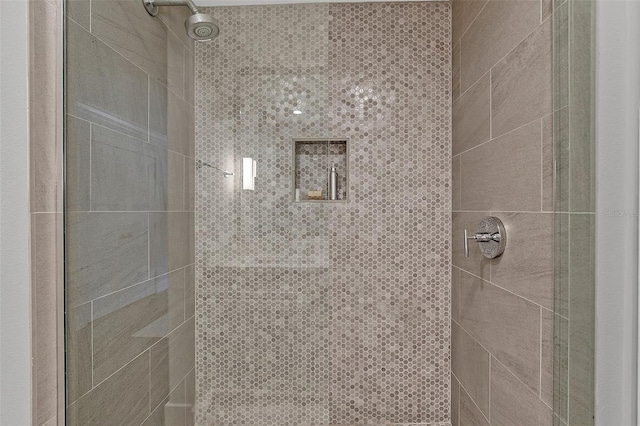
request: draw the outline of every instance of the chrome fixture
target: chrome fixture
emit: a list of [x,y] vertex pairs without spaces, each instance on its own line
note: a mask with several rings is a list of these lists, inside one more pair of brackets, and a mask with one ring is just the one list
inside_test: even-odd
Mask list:
[[226,171],[210,164],[202,161],[203,160],[197,160],[196,163],[196,169],[200,169],[205,166],[222,172],[223,173],[225,178],[231,176],[235,175],[234,174],[233,172]]
[[158,6],[187,6],[191,11],[192,15],[185,20],[185,28],[189,37],[198,41],[210,41],[217,37],[219,33],[219,27],[217,21],[209,15],[199,11],[192,0],[142,0],[144,7],[150,15],[155,17],[158,13]]
[[492,259],[498,257],[504,252],[506,245],[506,230],[501,220],[496,217],[486,217],[479,223],[479,230],[473,235],[469,236],[466,228],[464,231],[464,253],[465,257],[469,257],[469,240],[474,240],[479,243],[479,247],[485,258]]

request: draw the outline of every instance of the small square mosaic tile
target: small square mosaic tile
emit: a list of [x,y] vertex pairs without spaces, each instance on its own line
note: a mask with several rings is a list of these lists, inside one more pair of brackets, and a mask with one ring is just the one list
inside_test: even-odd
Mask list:
[[[196,178],[196,422],[200,425],[445,425],[449,420],[451,125],[450,5],[445,2],[361,3],[218,7],[206,10],[220,21],[221,35],[213,42],[196,44],[196,156],[201,160],[236,174],[228,179],[214,168],[199,168]],[[292,139],[349,139],[348,203],[295,203],[292,199]],[[241,157],[253,157],[258,163],[255,191],[241,191]]]

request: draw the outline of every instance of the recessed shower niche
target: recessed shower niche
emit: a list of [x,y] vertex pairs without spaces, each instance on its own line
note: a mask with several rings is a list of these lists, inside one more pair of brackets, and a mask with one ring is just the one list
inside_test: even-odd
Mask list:
[[348,197],[348,141],[344,139],[294,139],[293,144],[292,154],[293,160],[293,187],[292,196],[294,202],[346,202]]

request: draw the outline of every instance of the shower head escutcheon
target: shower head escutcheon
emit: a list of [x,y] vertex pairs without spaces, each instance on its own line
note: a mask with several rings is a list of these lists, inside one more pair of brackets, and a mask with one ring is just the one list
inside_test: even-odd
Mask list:
[[144,7],[150,15],[155,17],[158,13],[158,6],[185,6],[189,8],[192,14],[185,20],[185,29],[189,37],[198,41],[210,41],[217,37],[219,33],[219,27],[217,21],[209,15],[200,12],[192,0],[142,0]]

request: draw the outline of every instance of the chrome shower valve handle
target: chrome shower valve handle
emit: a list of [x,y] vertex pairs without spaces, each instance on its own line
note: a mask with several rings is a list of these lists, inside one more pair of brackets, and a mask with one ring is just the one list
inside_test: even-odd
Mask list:
[[470,253],[469,244],[469,240],[473,240],[479,243],[479,247],[481,251],[486,258],[491,259],[498,257],[503,253],[506,246],[506,232],[502,221],[496,217],[485,217],[480,223],[480,230],[471,236],[465,228],[464,232],[464,253],[465,257],[469,257]]

